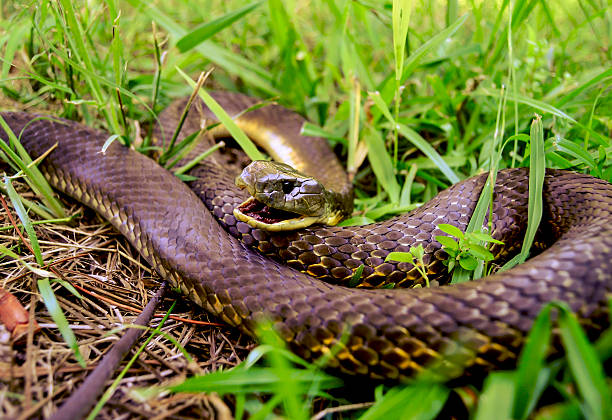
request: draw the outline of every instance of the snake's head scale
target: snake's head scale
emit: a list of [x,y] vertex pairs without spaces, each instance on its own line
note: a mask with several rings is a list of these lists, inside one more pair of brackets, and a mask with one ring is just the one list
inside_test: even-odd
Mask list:
[[331,195],[322,184],[312,177],[306,175],[283,163],[267,161],[254,161],[244,169],[242,173],[236,178],[236,185],[248,191],[251,196],[234,210],[235,217],[253,227],[272,231],[291,230],[303,228],[315,223],[335,224],[341,219],[334,211],[330,200]]

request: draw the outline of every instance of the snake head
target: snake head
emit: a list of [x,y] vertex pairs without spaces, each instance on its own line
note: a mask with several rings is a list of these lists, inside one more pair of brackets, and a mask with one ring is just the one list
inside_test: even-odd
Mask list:
[[253,227],[274,231],[299,229],[317,223],[336,224],[339,220],[339,216],[334,216],[333,205],[330,201],[331,195],[319,181],[298,171],[286,164],[269,161],[254,161],[244,169],[242,173],[236,178],[236,185],[248,191],[252,196],[234,210],[234,214],[237,219],[247,223]]

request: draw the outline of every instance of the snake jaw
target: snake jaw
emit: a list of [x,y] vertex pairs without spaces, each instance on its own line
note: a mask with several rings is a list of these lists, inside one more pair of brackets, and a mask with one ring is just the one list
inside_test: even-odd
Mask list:
[[304,228],[321,221],[321,217],[305,216],[299,214],[272,208],[257,200],[253,197],[250,197],[232,211],[237,220],[247,223],[251,227],[269,231],[284,231],[300,229]]

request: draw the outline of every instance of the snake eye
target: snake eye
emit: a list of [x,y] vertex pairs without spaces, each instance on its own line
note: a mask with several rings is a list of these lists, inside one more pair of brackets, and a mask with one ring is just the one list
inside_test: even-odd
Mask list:
[[294,188],[294,183],[290,181],[282,181],[282,190],[284,194],[289,194]]

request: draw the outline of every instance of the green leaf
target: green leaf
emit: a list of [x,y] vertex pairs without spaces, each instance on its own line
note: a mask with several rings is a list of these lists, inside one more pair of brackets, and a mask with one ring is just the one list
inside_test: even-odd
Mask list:
[[464,237],[464,233],[454,225],[442,223],[437,226],[438,228],[439,229],[448,234],[459,239],[463,239]]
[[360,420],[389,419],[400,419],[423,420],[434,419],[441,409],[448,397],[449,393],[449,389],[442,384],[434,383],[421,382],[414,385],[400,387],[402,386],[395,387],[391,389],[360,417]]
[[344,220],[337,225],[340,226],[361,226],[370,224],[375,222],[375,220],[371,218],[364,216],[356,216]]
[[424,249],[422,244],[420,244],[416,246],[412,246],[410,249],[410,252],[416,259],[420,261],[424,256]]
[[176,44],[181,52],[185,52],[193,48],[243,17],[252,11],[262,3],[262,1],[258,1],[233,11],[213,20],[202,24],[179,39]]
[[392,5],[392,19],[393,41],[395,64],[395,70],[396,80],[400,80],[402,75],[404,60],[404,54],[410,19],[412,8],[412,2],[408,0],[393,0]]
[[459,250],[459,245],[455,240],[450,237],[446,236],[436,236],[435,239],[446,249],[457,251]]
[[436,166],[445,176],[451,183],[455,183],[459,182],[459,178],[446,162],[439,154],[420,134],[403,124],[399,123],[398,126],[399,133],[403,136],[415,146],[432,161],[434,162]]
[[67,345],[71,348],[77,361],[82,368],[86,367],[85,361],[80,353],[75,335],[70,327],[60,306],[59,305],[51,287],[48,279],[40,279],[38,282],[38,288],[43,301],[62,336]]
[[478,263],[477,259],[469,255],[460,255],[459,262],[460,266],[466,270],[471,271],[477,268]]
[[[257,148],[236,123],[209,93],[204,89],[200,87],[198,94],[207,106],[219,120],[228,131],[232,137],[236,140],[244,152],[248,155],[251,160],[264,160],[265,157]],[[192,88],[195,88],[196,83],[179,68],[177,67],[176,69]]]
[[498,240],[494,239],[490,234],[482,232],[471,232],[469,235],[475,239],[479,241],[495,243],[496,244],[503,244],[503,242]]
[[20,169],[26,176],[26,181],[32,189],[52,211],[53,215],[59,218],[65,217],[65,213],[61,204],[54,196],[52,189],[36,165],[32,166],[32,161],[24,147],[23,147],[2,116],[0,114],[0,126],[7,134],[11,147],[3,141],[0,141],[0,148],[8,159],[7,163]]
[[404,63],[404,68],[401,80],[403,83],[412,72],[428,52],[435,49],[443,42],[452,36],[463,24],[468,18],[469,14],[465,14],[461,18],[457,19],[454,23],[438,33],[422,45],[408,57]]
[[489,261],[493,260],[494,256],[493,255],[489,250],[482,246],[477,244],[470,244],[469,248],[469,252],[475,257],[485,261]]
[[474,417],[475,420],[508,419],[512,419],[513,396],[516,390],[514,376],[514,372],[496,372],[489,375],[484,382],[483,390],[480,396],[476,413]]
[[585,418],[606,420],[612,411],[612,397],[610,388],[607,384],[602,364],[594,348],[589,342],[585,333],[581,328],[575,316],[565,304],[556,305],[561,308],[559,322],[560,333],[563,345],[567,355],[568,364],[575,380],[579,391],[585,403],[584,408]]
[[379,131],[375,130],[368,124],[366,128],[365,140],[368,148],[368,158],[377,179],[389,196],[392,203],[399,203],[400,187],[395,176],[392,160],[387,151],[383,140]]
[[543,370],[544,364],[548,351],[551,332],[551,325],[550,314],[552,306],[547,304],[539,313],[531,329],[519,358],[516,376],[516,387],[513,406],[513,418],[518,419],[525,419],[531,411],[543,389],[541,376],[542,372],[549,373],[547,370]]
[[383,114],[391,124],[393,129],[397,128],[399,132],[409,141],[414,145],[433,162],[440,171],[453,183],[459,182],[459,178],[439,154],[420,134],[401,123],[396,123],[389,109],[382,98],[379,92],[369,92],[369,98],[371,98],[377,107]]
[[546,149],[551,149],[562,152],[568,154],[577,159],[583,164],[591,168],[596,168],[596,163],[592,156],[585,150],[574,142],[561,138],[557,136],[546,141],[545,146]]
[[39,266],[43,266],[44,262],[37,237],[31,222],[23,205],[19,196],[15,190],[9,178],[5,176],[5,187],[12,204],[25,229],[36,260]]
[[414,264],[414,258],[412,254],[408,252],[391,252],[386,256],[385,261],[392,261],[408,263]]
[[[278,386],[283,380],[272,369],[264,367],[253,367],[248,369],[239,369],[235,368],[230,370],[213,372],[206,375],[189,378],[179,384],[167,387],[174,392],[215,392],[221,395],[229,393],[236,394],[255,392],[273,392],[277,390]],[[343,385],[341,380],[321,372],[292,368],[289,373],[303,391],[316,381],[321,388],[336,388]]]
[[360,266],[356,268],[349,282],[349,287],[355,287],[360,284],[362,280],[362,276],[364,268],[363,264],[360,265]]
[[[228,49],[221,47],[210,40],[206,40],[195,47],[197,52],[231,73],[240,77],[246,81],[268,93],[274,95],[278,94],[278,90],[271,85],[272,76],[265,70],[253,62],[239,55]],[[163,27],[172,37],[180,39],[187,34],[187,30],[173,20],[150,2],[143,0],[127,0],[131,5]]]

